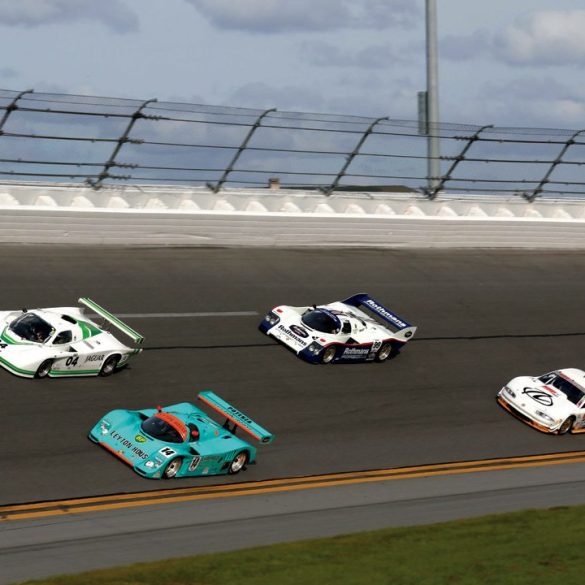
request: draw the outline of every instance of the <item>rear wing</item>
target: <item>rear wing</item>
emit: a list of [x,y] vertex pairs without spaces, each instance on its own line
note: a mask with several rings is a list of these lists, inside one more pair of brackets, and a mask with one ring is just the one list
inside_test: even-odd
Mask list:
[[144,337],[119,319],[89,298],[79,298],[78,301],[81,304],[86,306],[119,330],[131,338],[136,344],[142,344],[144,340]]
[[359,308],[365,308],[377,316],[386,323],[391,325],[400,332],[401,336],[408,338],[413,335],[417,328],[413,326],[402,318],[385,307],[380,303],[365,293],[360,293],[341,301],[345,304]]
[[272,442],[274,438],[272,434],[214,393],[211,391],[204,391],[197,394],[199,399],[213,409],[224,416],[230,421],[248,433],[253,437],[262,443],[267,444]]

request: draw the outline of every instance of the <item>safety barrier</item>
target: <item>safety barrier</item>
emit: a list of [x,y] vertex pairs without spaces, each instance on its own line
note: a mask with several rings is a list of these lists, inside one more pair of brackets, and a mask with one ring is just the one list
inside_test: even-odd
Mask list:
[[147,186],[94,190],[88,187],[47,184],[29,185],[0,185],[0,243],[76,244],[182,246],[365,246],[388,247],[511,247],[585,249],[585,200],[541,200],[529,202],[524,197],[468,196],[442,194],[433,200],[416,193],[395,193],[365,192],[325,194],[319,191],[255,189],[225,189],[215,194],[204,188],[166,188]]

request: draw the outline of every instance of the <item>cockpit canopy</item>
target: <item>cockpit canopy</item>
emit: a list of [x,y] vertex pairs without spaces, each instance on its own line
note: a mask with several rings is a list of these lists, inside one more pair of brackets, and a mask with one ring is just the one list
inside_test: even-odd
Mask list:
[[553,372],[540,376],[539,380],[545,384],[550,385],[559,390],[567,397],[569,401],[576,405],[584,402],[585,394],[582,389],[577,386],[571,381],[558,372]]
[[314,309],[309,309],[302,315],[301,319],[302,323],[317,331],[328,334],[337,334],[340,332],[342,325],[340,319],[334,314],[322,308],[316,308]]
[[186,431],[182,422],[167,413],[158,412],[141,423],[141,428],[145,433],[154,438],[169,443],[181,443],[185,442],[186,436]]
[[9,329],[20,337],[29,341],[39,343],[44,343],[55,332],[54,328],[37,314],[26,312],[19,316],[10,324]]

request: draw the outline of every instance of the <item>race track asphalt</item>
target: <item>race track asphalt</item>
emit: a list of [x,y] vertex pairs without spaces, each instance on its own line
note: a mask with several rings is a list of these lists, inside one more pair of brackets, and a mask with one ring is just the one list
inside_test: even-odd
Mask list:
[[[585,254],[560,252],[365,250],[162,249],[39,247],[2,247],[0,309],[76,304],[76,298],[87,295],[116,314],[257,312],[247,316],[127,318],[127,323],[145,335],[145,352],[126,369],[108,378],[27,380],[0,369],[2,437],[0,444],[0,504],[53,500],[72,497],[160,489],[161,482],[144,480],[86,438],[87,432],[102,414],[114,408],[142,408],[193,400],[199,390],[212,389],[278,436],[273,445],[259,449],[258,463],[237,477],[238,481],[575,450],[583,449],[584,436],[549,437],[519,423],[495,404],[495,392],[511,377],[570,366],[582,367],[585,350],[585,315],[584,310]],[[309,365],[256,330],[265,311],[277,304],[304,305],[338,300],[363,290],[420,328],[398,357],[384,364]],[[232,476],[179,480],[174,486],[208,485],[236,481]]]
[[[128,368],[108,378],[26,380],[0,369],[0,466],[0,506],[88,496],[244,482],[320,474],[584,450],[585,436],[546,436],[522,424],[496,405],[495,392],[511,377],[570,366],[584,367],[585,325],[583,302],[585,253],[490,251],[161,249],[22,247],[3,247],[0,254],[0,309],[73,305],[79,296],[89,296],[116,314],[141,315],[123,319],[146,336],[145,351]],[[431,522],[523,508],[585,503],[585,462],[571,464],[410,479],[154,506],[129,508],[0,522],[0,583],[127,563],[390,526]],[[87,439],[87,432],[103,413],[114,408],[141,408],[192,400],[203,389],[212,389],[276,434],[275,444],[260,448],[258,463],[236,477],[212,477],[161,482],[145,480]],[[385,364],[310,366],[256,330],[265,311],[278,303],[304,305],[338,300],[363,290],[420,328],[398,357]],[[195,313],[190,317],[152,315]]]

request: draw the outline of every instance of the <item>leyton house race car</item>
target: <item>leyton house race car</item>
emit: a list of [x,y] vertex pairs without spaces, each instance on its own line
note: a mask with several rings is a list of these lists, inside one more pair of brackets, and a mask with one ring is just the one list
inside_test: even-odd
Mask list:
[[525,376],[515,378],[509,382],[498,392],[497,399],[498,403],[521,420],[533,427],[543,432],[556,434],[575,433],[585,432],[585,372],[575,368],[567,368],[558,370],[535,377]]
[[129,465],[139,474],[149,479],[226,474],[235,474],[244,469],[247,463],[255,463],[257,448],[237,437],[236,432],[239,427],[261,443],[269,444],[274,436],[210,390],[198,394],[198,399],[227,419],[223,425],[219,424],[194,405],[189,403],[181,403],[162,408],[133,411],[127,410],[115,410],[108,413],[89,432],[89,439],[97,443]]
[[415,328],[365,293],[360,293],[342,301],[316,306],[295,307],[284,305],[276,306],[266,315],[258,329],[281,342],[307,361],[314,363],[384,361],[397,354],[401,347],[415,334]]
[[0,365],[17,376],[31,378],[85,376],[97,375],[106,376],[112,374],[116,369],[127,365],[129,358],[143,350],[126,347],[105,329],[111,325],[130,337],[136,344],[143,343],[143,337],[110,313],[88,298],[80,298],[78,302],[88,308],[99,317],[100,325],[84,314],[82,309],[77,307],[64,307],[0,312]]

